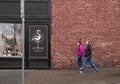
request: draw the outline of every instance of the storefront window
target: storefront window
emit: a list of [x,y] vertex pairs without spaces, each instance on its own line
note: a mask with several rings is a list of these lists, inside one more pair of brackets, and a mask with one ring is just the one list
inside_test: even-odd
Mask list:
[[22,40],[21,33],[21,24],[18,24],[14,23],[16,24],[12,23],[0,23],[0,57],[15,57],[13,56],[18,57],[22,56],[21,55],[21,49],[22,47],[21,46],[22,42],[21,38]]

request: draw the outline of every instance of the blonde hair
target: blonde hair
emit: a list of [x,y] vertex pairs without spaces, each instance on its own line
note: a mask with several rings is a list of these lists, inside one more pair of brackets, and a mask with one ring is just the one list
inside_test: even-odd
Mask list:
[[91,40],[86,40],[86,42],[91,43]]

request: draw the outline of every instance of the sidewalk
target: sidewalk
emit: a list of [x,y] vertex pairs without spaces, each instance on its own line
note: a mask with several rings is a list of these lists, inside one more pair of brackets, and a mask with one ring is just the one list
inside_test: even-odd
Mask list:
[[[89,70],[85,73],[84,74],[80,74],[78,70],[74,69],[76,70],[70,69],[72,70],[68,69],[70,70],[25,70],[25,84],[120,84],[120,70],[102,70],[97,73],[95,73],[91,70]],[[21,84],[21,70],[0,70],[0,84]]]

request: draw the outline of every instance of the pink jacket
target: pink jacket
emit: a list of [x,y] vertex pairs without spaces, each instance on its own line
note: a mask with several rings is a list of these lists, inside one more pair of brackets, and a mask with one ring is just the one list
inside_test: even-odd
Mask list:
[[78,45],[78,56],[83,56],[83,46],[82,45]]

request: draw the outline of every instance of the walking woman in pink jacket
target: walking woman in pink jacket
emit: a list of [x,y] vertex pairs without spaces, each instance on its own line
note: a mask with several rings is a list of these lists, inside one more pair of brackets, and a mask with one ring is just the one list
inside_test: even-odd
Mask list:
[[83,47],[81,39],[80,39],[77,44],[78,46],[78,51],[77,56],[78,54],[77,62],[80,67],[80,71],[81,70],[83,65],[82,62],[83,51]]

